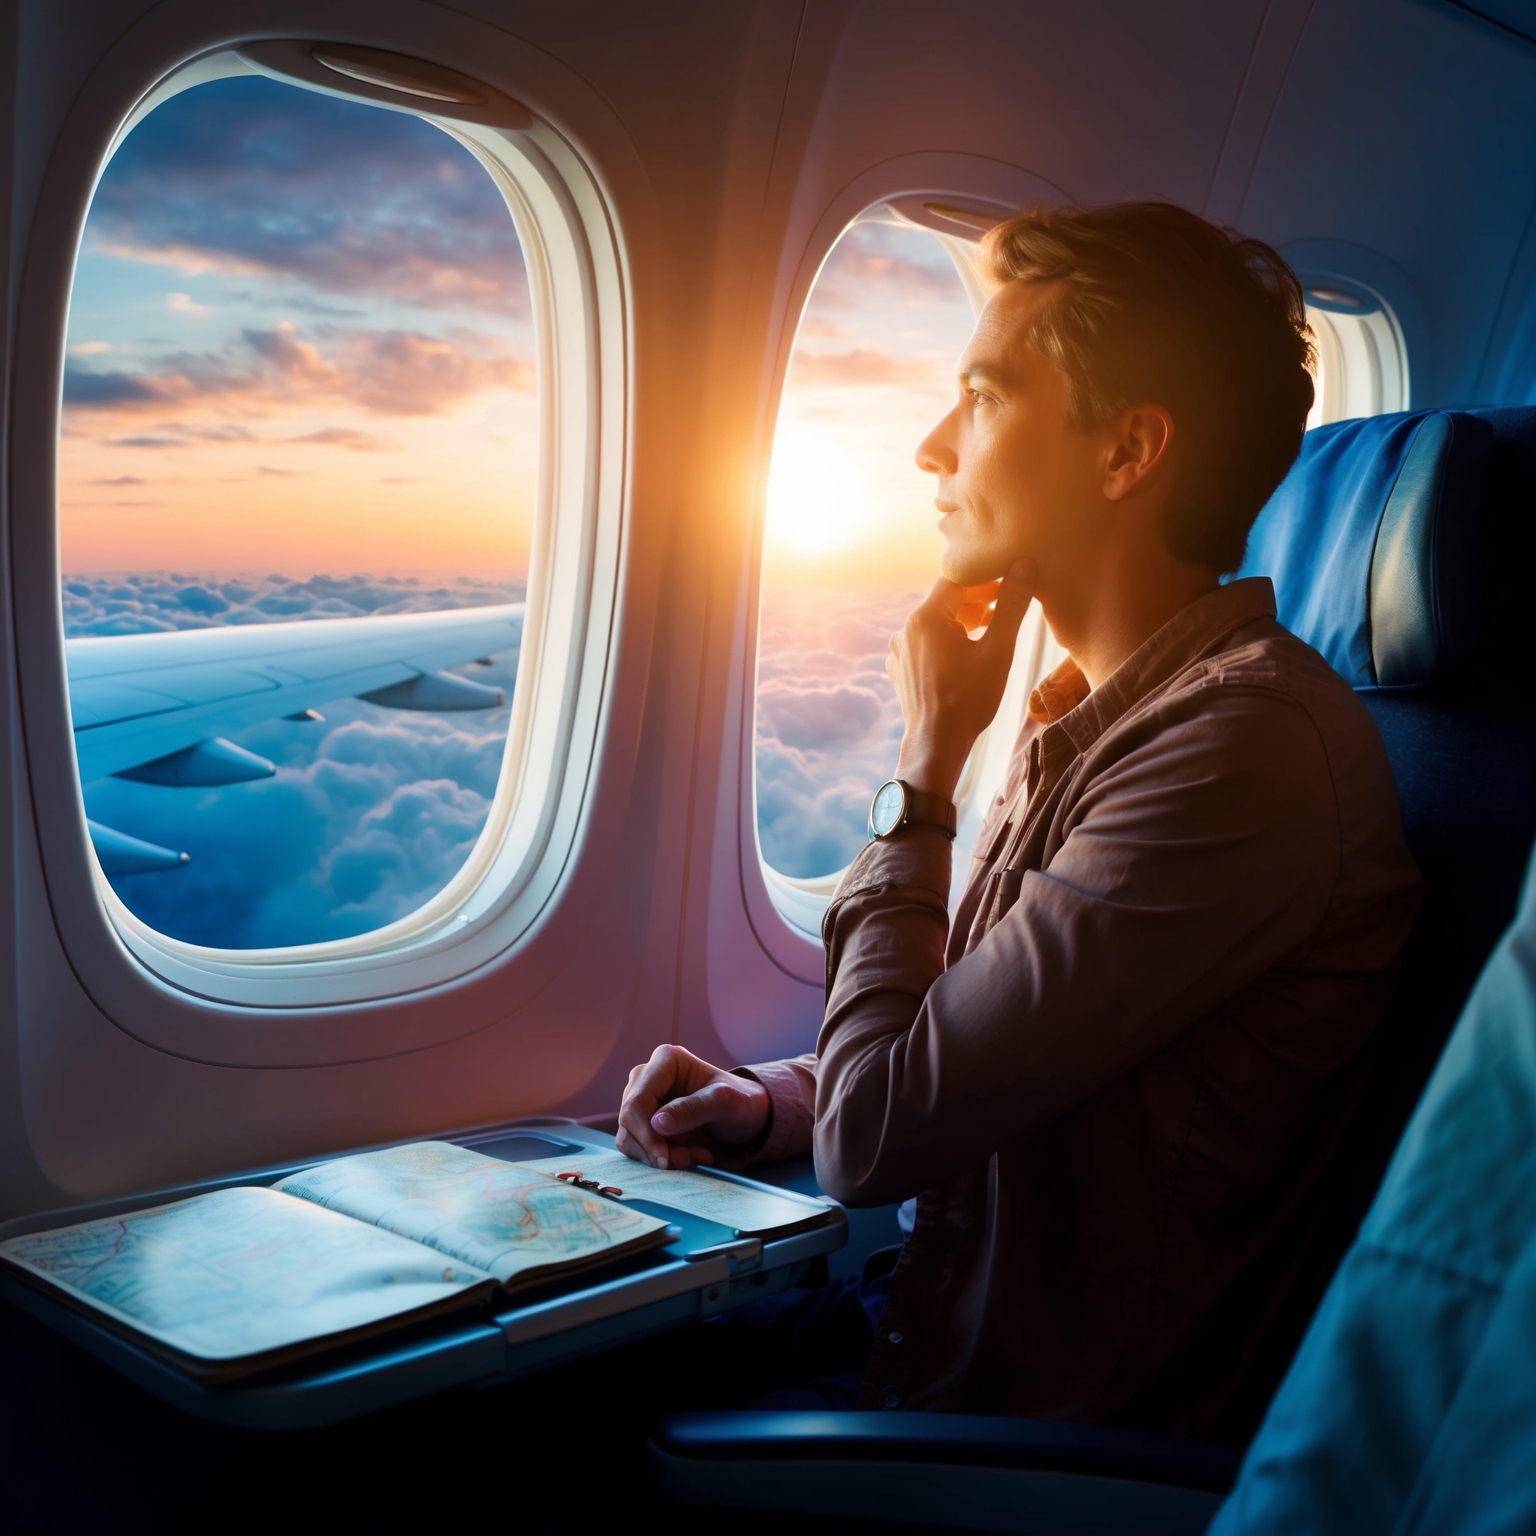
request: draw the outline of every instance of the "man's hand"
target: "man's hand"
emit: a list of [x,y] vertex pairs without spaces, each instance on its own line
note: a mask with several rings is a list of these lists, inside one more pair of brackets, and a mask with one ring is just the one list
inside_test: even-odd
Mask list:
[[[1018,560],[1001,581],[967,589],[941,578],[891,641],[886,669],[896,687],[906,726],[896,773],[916,789],[951,798],[972,744],[994,717],[1004,692],[1020,625],[1034,594],[1035,569],[1032,560]],[[973,641],[968,632],[984,627],[986,632]]]
[[647,1063],[632,1069],[620,1107],[617,1146],[630,1157],[659,1168],[687,1169],[697,1163],[710,1164],[715,1160],[711,1149],[744,1145],[757,1139],[767,1129],[771,1108],[767,1090],[758,1082],[720,1070],[678,1046],[658,1046]]

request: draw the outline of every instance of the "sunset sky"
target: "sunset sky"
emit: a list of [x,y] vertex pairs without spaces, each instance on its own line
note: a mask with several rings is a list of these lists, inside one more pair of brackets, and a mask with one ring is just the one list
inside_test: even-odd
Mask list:
[[863,222],[845,232],[816,279],[799,331],[779,415],[769,487],[765,558],[769,585],[807,580],[863,590],[876,580],[910,581],[914,575],[935,576],[942,543],[937,533],[933,480],[914,464],[915,448],[955,401],[955,365],[975,323],[972,309],[951,260],[937,238],[917,229]]
[[71,573],[169,568],[221,574],[258,572],[522,577],[526,564],[534,480],[535,386],[528,285],[510,213],[487,173],[457,141],[423,121],[290,88],[258,77],[197,86],[161,106],[133,131],[105,172],[87,221],[71,306],[60,465],[62,568]]
[[[423,121],[251,77],[195,87],[158,108],[129,137],[107,169],[89,214],[73,291],[60,450],[60,513],[65,631],[71,637],[411,611],[508,601],[524,590],[535,471],[536,384],[527,280],[510,215],[487,173],[454,139]],[[952,403],[954,364],[973,323],[962,285],[939,241],[920,231],[864,223],[840,240],[813,290],[792,361],[775,442],[764,562],[757,753],[759,821],[765,856],[787,874],[829,873],[858,850],[870,792],[892,770],[901,721],[883,666],[886,639],[937,572],[932,482],[913,465],[914,447]],[[85,787],[87,814],[114,829],[192,854],[185,870],[116,878],[117,893],[146,921],[179,938],[242,949],[360,934],[411,912],[461,868],[485,822],[500,772],[508,709],[439,718],[344,700],[324,707],[324,723],[273,721],[232,738],[278,764],[276,777],[199,791],[107,780]],[[513,691],[516,653],[473,675]]]

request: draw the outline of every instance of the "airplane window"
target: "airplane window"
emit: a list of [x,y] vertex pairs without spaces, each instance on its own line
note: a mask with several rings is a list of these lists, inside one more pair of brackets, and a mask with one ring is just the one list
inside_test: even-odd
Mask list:
[[[884,664],[888,640],[937,575],[940,550],[931,479],[914,466],[915,447],[952,404],[954,367],[975,322],[972,305],[954,261],[939,237],[919,228],[870,221],[853,224],[830,253],[806,305],[785,385],[770,472],[761,579],[756,734],[757,826],[762,856],[782,909],[796,882],[810,890],[847,865],[865,841],[869,797],[894,768],[903,722]],[[814,912],[801,925],[815,928]]]
[[529,281],[507,202],[475,155],[442,129],[415,117],[247,76],[193,86],[161,104],[128,134],[103,174],[87,219],[71,297],[59,459],[62,607],[76,748],[90,833],[104,874],[129,911],[160,933],[191,943],[250,951],[368,934],[421,908],[467,861],[498,791],[517,665],[535,488],[538,412]]
[[1307,421],[1308,428],[1339,420],[1405,410],[1409,400],[1407,358],[1397,329],[1379,302],[1343,290],[1308,289],[1306,311],[1317,345],[1316,399]]

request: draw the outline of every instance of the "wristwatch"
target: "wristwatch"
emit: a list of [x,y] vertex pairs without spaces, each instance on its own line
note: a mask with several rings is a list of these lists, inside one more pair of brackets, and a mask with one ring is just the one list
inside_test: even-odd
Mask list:
[[880,786],[872,799],[869,815],[869,831],[872,841],[890,838],[909,826],[924,825],[936,827],[953,841],[957,832],[957,812],[953,803],[940,795],[916,790],[902,780],[893,778]]

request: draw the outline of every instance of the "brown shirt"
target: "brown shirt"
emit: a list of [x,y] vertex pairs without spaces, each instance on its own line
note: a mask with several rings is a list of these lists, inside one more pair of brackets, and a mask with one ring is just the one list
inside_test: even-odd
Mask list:
[[1369,712],[1320,656],[1276,623],[1272,585],[1263,578],[1234,582],[1190,604],[1092,693],[1070,661],[1035,692],[1004,791],[982,829],[964,898],[950,926],[951,844],[938,830],[916,828],[865,849],[852,864],[825,918],[828,1005],[816,1055],[747,1069],[769,1088],[774,1118],[757,1162],[814,1149],[818,1178],[829,1194],[856,1206],[918,1197],[916,1221],[895,1272],[865,1386],[865,1404],[1140,1423],[1191,1433],[1220,1432],[1257,1337],[1283,1304],[1311,1243],[1320,1181],[1354,1106],[1356,1084],[1420,899],[1420,877],[1405,848],[1391,769]]

